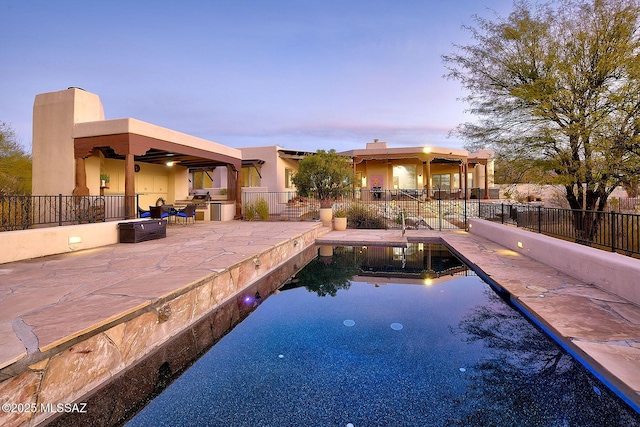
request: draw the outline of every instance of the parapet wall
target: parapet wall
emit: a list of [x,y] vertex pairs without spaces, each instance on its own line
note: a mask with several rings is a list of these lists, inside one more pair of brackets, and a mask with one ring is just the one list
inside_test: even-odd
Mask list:
[[493,241],[507,248],[555,268],[573,277],[628,300],[636,305],[640,305],[640,260],[626,256],[593,248],[532,232],[479,219],[470,219],[469,232]]
[[[118,243],[118,222],[104,222],[100,223],[61,226],[2,232],[0,234],[0,246],[7,249],[0,252],[0,264],[71,252],[78,250],[90,249]],[[137,220],[125,220],[119,222],[128,222]]]

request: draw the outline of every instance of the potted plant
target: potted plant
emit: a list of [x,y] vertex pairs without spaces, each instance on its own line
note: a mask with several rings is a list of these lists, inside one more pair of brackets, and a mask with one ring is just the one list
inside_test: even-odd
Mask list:
[[110,186],[110,175],[106,174],[100,174],[101,186],[101,188],[109,188]]
[[335,149],[329,151],[319,150],[313,155],[305,157],[300,161],[298,172],[294,174],[292,180],[301,197],[317,197],[320,202],[320,218],[325,225],[331,224],[333,202],[339,197],[343,195],[350,189],[353,179],[353,172],[348,157],[337,154]]
[[342,231],[346,230],[347,226],[347,215],[345,210],[343,209],[339,209],[334,212],[334,218],[333,229],[337,231]]

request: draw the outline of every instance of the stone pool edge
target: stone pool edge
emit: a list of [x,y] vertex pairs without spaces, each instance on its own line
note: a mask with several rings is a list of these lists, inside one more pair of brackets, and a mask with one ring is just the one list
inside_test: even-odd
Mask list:
[[[11,396],[13,402],[30,405],[37,411],[0,412],[0,426],[30,426],[45,425],[54,421],[60,414],[55,411],[40,411],[42,404],[72,403],[86,401],[99,390],[175,338],[211,315],[215,315],[217,309],[258,283],[268,281],[269,276],[280,279],[277,271],[315,245],[315,239],[330,230],[319,226],[289,238],[281,243],[251,255],[240,261],[137,306],[47,346],[34,354],[15,360],[1,370],[11,374],[11,378],[0,383],[0,395]],[[302,268],[303,264],[294,263],[290,269]],[[79,414],[86,417],[86,413]]]

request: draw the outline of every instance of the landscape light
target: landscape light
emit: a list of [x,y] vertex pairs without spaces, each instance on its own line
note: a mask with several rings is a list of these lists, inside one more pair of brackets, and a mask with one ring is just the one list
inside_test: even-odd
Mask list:
[[79,236],[72,236],[68,237],[68,243],[69,249],[73,251],[77,250],[79,246],[82,242],[82,238]]

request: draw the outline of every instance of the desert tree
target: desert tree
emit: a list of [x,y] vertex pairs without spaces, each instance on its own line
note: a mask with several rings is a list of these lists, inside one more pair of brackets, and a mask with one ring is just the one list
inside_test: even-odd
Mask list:
[[492,19],[474,16],[474,25],[465,26],[471,35],[470,44],[455,46],[455,52],[443,57],[448,70],[447,77],[459,81],[468,94],[464,99],[470,107],[469,111],[479,118],[477,122],[460,124],[456,131],[474,148],[481,146],[495,149],[503,158],[524,160],[522,165],[536,164],[549,173],[549,179],[565,188],[568,205],[575,211],[574,222],[578,238],[587,240],[597,232],[599,214],[591,215],[591,211],[602,212],[614,187],[635,181],[640,169],[640,43],[638,28],[639,0],[560,0],[541,5],[519,0],[514,2],[512,11],[506,18],[495,14]]
[[292,180],[300,195],[304,197],[315,196],[320,200],[320,204],[322,208],[330,208],[336,199],[347,194],[351,190],[353,182],[353,171],[348,157],[338,154],[332,149],[328,151],[319,150],[314,154],[306,157],[301,160],[299,164],[298,172],[294,174]]
[[0,121],[0,195],[19,195],[30,194],[31,190],[31,156],[22,148],[14,131],[9,124]]

